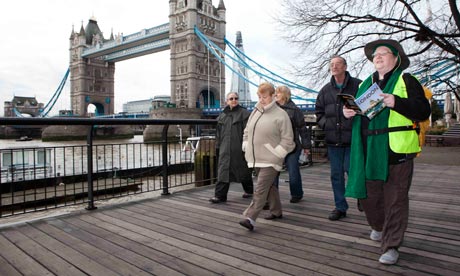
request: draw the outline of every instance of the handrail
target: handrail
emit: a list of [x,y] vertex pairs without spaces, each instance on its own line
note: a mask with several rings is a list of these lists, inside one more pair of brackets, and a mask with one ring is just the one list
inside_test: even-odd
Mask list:
[[5,117],[0,117],[0,125],[192,125],[196,124],[205,125],[211,125],[216,124],[216,120],[212,119],[157,119],[135,118],[75,118],[63,117],[41,118],[27,118]]

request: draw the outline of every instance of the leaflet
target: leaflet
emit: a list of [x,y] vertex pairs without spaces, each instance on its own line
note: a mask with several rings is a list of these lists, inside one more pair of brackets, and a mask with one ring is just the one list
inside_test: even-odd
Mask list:
[[371,120],[373,118],[381,111],[385,108],[385,104],[383,102],[383,97],[380,95],[383,93],[377,83],[372,84],[360,97],[356,98],[352,95],[344,93],[337,94],[338,97],[341,98],[344,103],[344,105],[348,108],[355,110],[358,114],[366,116]]

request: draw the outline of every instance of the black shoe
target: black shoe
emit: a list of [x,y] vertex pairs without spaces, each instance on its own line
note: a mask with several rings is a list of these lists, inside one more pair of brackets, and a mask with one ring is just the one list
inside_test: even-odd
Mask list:
[[253,196],[253,194],[245,193],[242,195],[242,198],[252,198]]
[[357,209],[361,212],[363,212],[364,211],[360,200],[358,198],[357,201]]
[[302,197],[293,197],[290,199],[290,203],[297,203],[301,201]]
[[281,219],[283,217],[282,214],[278,216],[271,214],[268,216],[264,217],[264,219],[268,220],[272,220]]
[[346,212],[343,212],[336,209],[334,209],[329,215],[329,220],[333,221],[338,220],[342,218],[346,217]]
[[269,210],[270,208],[269,204],[267,201],[263,207],[263,210]]
[[212,197],[214,198],[210,198],[209,201],[212,203],[216,203],[214,204],[226,202],[228,200],[216,197]]
[[255,228],[254,227],[249,220],[250,219],[246,219],[242,220],[238,223],[242,226],[246,228],[251,231]]

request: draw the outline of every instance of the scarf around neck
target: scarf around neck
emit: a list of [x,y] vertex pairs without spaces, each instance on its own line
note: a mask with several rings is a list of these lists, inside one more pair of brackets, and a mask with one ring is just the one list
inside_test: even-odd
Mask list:
[[[388,177],[389,163],[388,164],[389,138],[388,133],[377,135],[361,136],[361,128],[363,116],[355,116],[353,120],[351,150],[349,176],[345,196],[355,198],[366,198],[367,194],[365,184],[365,180],[381,180],[386,181]],[[383,129],[388,128],[388,123],[390,108],[385,108],[369,122],[368,130]],[[387,94],[392,94],[396,83],[402,72],[402,69],[396,68],[391,75],[387,83],[382,91]],[[357,98],[364,93],[373,83],[373,75],[370,75],[360,86],[356,96]],[[367,148],[365,153],[362,139],[367,139]]]

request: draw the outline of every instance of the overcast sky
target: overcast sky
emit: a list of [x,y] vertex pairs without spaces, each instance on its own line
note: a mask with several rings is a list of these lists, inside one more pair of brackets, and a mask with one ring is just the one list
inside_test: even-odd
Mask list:
[[[107,0],[87,0],[73,1],[51,0],[16,0],[3,3],[0,13],[0,26],[2,39],[0,45],[0,116],[3,116],[3,102],[12,100],[13,96],[36,96],[38,101],[46,104],[56,90],[69,65],[69,38],[73,27],[75,31],[79,32],[81,25],[86,25],[91,17],[95,17],[105,38],[109,37],[112,30],[114,34],[122,33],[126,35],[169,22],[169,0],[139,0],[133,1]],[[280,7],[280,0],[224,0],[227,11],[227,39],[234,44],[236,31],[242,31],[245,53],[259,63],[279,74],[283,74],[294,57],[295,49],[291,49],[285,42],[278,38],[277,23],[272,19]],[[115,112],[122,112],[122,104],[129,101],[147,99],[157,95],[170,94],[170,62],[170,50],[116,63],[115,84]],[[51,113],[55,114],[59,109],[70,109],[70,93],[68,80],[60,99]],[[227,72],[227,80],[226,93],[230,88],[230,76]],[[213,0],[214,7],[218,5],[219,0]]]

